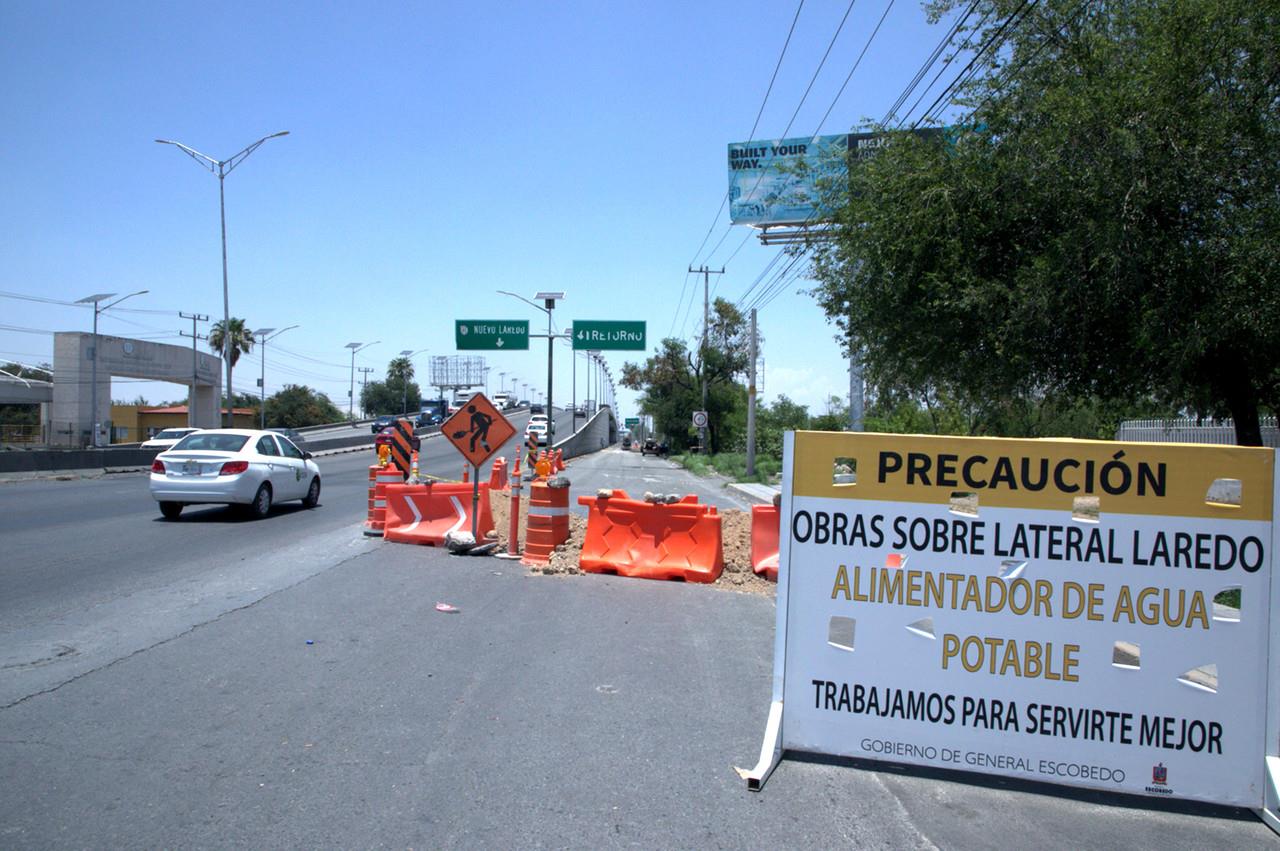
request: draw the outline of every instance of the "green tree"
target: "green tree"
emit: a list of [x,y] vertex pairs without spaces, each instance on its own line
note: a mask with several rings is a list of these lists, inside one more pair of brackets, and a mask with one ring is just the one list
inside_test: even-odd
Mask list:
[[268,427],[281,427],[294,428],[340,422],[344,416],[326,395],[305,386],[290,384],[266,399],[266,417]]
[[[251,351],[255,341],[252,331],[248,330],[243,319],[231,317],[228,324],[221,320],[214,323],[208,336],[208,342],[210,350],[217,353],[225,362],[229,356],[229,365],[227,371],[227,385],[224,389],[224,396],[228,401],[227,408],[236,407],[231,398],[233,391],[232,374],[241,354],[246,354]],[[229,410],[225,417],[228,424],[232,422],[232,415]]]
[[[1280,13],[1274,0],[1123,0],[1103,4],[1042,0],[1008,29],[1003,48],[986,56],[988,66],[959,93],[973,120],[942,142],[902,136],[849,174],[849,186],[835,188],[839,237],[815,255],[816,299],[851,342],[865,350],[869,377],[876,386],[931,389],[993,427],[1029,430],[1045,412],[1064,427],[1090,405],[1109,410],[1147,403],[1235,418],[1238,443],[1260,444],[1259,410],[1280,404],[1280,119],[1280,50],[1275,49]],[[1023,5],[1017,0],[979,0],[977,15],[991,13],[974,43],[980,43]],[[962,6],[961,0],[939,0],[928,7],[937,14]]]
[[655,429],[680,450],[695,444],[696,434],[691,425],[692,413],[702,408],[702,375],[707,377],[708,442],[712,453],[734,443],[736,433],[743,427],[746,390],[736,379],[746,372],[748,364],[747,328],[741,312],[726,300],[716,299],[712,308],[705,349],[699,341],[700,358],[682,341],[672,338],[664,339],[658,352],[642,364],[624,363],[621,382],[623,386],[640,392],[640,410],[653,416]]

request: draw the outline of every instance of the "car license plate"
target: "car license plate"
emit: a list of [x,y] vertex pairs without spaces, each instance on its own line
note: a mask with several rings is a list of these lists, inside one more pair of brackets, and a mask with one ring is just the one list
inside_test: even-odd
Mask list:
[[183,463],[182,471],[184,475],[198,475],[200,471],[200,463],[193,461],[187,461]]

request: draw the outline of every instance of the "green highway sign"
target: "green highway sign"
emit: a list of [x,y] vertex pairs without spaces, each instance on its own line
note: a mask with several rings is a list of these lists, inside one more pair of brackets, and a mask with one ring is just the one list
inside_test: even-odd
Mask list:
[[455,320],[455,341],[457,350],[529,350],[529,320]]
[[575,320],[572,327],[573,350],[644,350],[646,346],[646,321],[597,321]]
[[637,417],[628,417],[624,419],[624,423],[625,427],[630,428],[639,426],[641,420]]

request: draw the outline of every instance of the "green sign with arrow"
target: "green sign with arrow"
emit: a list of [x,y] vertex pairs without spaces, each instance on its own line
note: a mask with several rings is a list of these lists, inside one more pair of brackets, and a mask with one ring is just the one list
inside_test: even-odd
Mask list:
[[455,320],[455,341],[457,350],[529,350],[529,320]]
[[646,321],[597,321],[575,320],[572,327],[573,343],[573,350],[644,350],[646,346]]

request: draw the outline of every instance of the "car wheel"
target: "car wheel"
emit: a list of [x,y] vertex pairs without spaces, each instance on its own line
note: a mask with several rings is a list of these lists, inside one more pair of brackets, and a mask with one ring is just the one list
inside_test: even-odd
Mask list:
[[249,507],[249,513],[252,518],[259,519],[266,517],[270,510],[272,502],[272,494],[270,486],[264,482],[259,488],[256,493],[253,501]]
[[319,476],[315,476],[312,480],[306,496],[302,501],[303,506],[308,509],[316,507],[318,505],[321,489],[321,484]]
[[158,504],[163,517],[168,520],[174,520],[178,519],[182,511],[183,507],[182,503],[165,501]]

